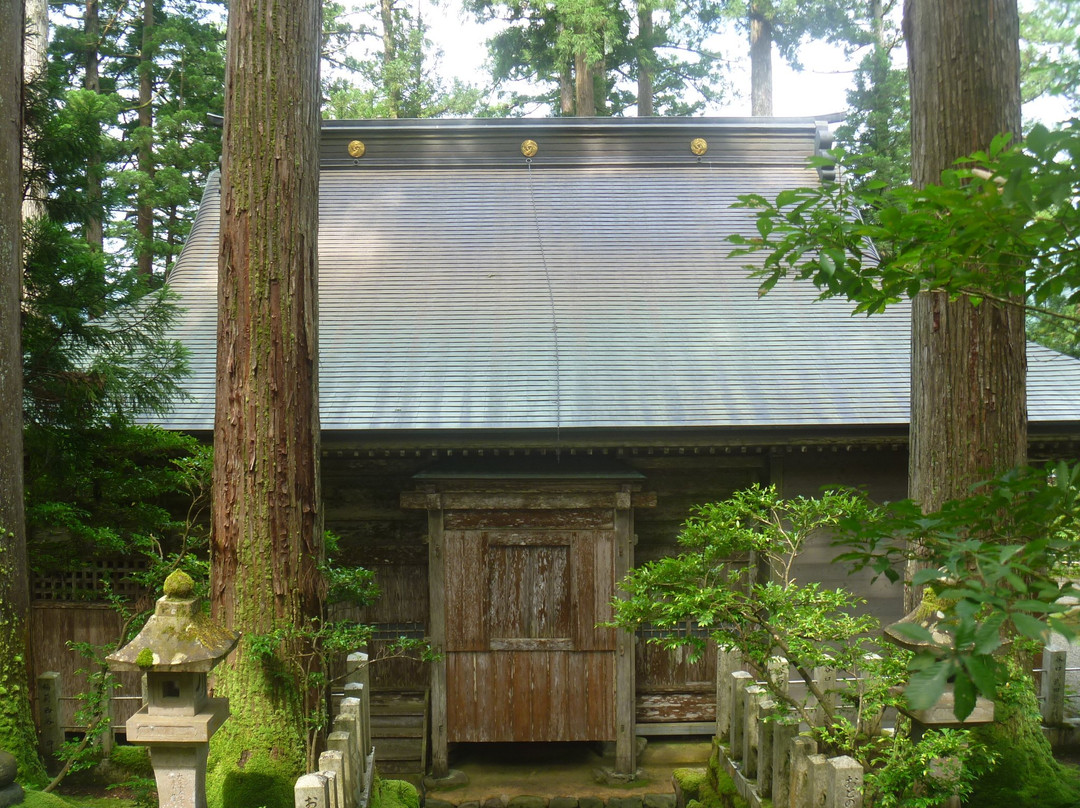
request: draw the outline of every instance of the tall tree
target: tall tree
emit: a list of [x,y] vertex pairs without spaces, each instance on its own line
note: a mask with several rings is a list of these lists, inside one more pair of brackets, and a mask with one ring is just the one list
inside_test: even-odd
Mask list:
[[1080,113],[1080,6],[1070,0],[1036,0],[1022,16],[1021,23],[1023,39],[1023,93],[1025,102],[1045,95],[1062,97],[1073,113]]
[[211,600],[215,618],[243,634],[236,653],[217,673],[217,691],[230,698],[233,717],[213,739],[207,793],[212,805],[292,806],[292,783],[308,762],[305,753],[309,713],[317,708],[302,677],[304,646],[295,633],[319,617],[324,589],[318,568],[323,556],[316,384],[317,350],[317,228],[321,7],[318,0],[235,0],[229,8],[218,296],[218,350],[213,493]]
[[[981,480],[1027,462],[1026,359],[1025,321],[1021,301],[973,301],[968,295],[953,299],[944,291],[921,291],[912,302],[911,414],[909,449],[909,494],[925,512],[936,511],[948,500],[964,499]],[[1019,18],[1016,0],[905,0],[904,33],[908,44],[912,124],[912,178],[917,189],[936,183],[955,161],[978,151],[987,151],[1001,132],[1019,137],[1021,121]],[[995,724],[979,729],[976,738],[1002,754],[997,766],[978,786],[971,802],[978,805],[1025,804],[1035,782],[1041,805],[1075,806],[1078,796],[1042,734],[1029,679],[998,688]],[[916,587],[907,587],[905,604],[912,610],[918,605]]]
[[[937,510],[945,500],[965,497],[973,483],[1026,462],[1027,447],[1025,326],[1022,307],[985,301],[979,306],[967,298],[951,299],[947,293],[924,291],[915,296],[912,308],[911,436],[909,458],[909,494],[927,510]],[[908,45],[912,125],[912,179],[917,188],[940,182],[942,172],[964,156],[988,148],[1001,132],[1020,136],[1020,92],[1019,20],[1016,0],[956,0],[906,0],[903,28]],[[910,611],[918,604],[919,594],[909,588],[905,604]]]
[[23,503],[22,387],[20,329],[22,242],[22,110],[24,9],[21,0],[0,17],[0,411],[5,414],[0,420],[0,689],[6,694],[0,701],[0,747],[16,755],[22,779],[39,780],[44,773],[36,754],[37,743],[29,698],[28,666],[29,597]]

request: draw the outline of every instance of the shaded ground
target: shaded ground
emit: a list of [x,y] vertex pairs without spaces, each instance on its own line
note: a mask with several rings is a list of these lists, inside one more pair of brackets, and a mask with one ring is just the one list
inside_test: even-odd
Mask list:
[[547,798],[563,796],[603,798],[657,794],[672,794],[671,774],[674,769],[685,767],[704,767],[710,752],[709,739],[650,740],[639,758],[640,778],[626,785],[606,785],[598,783],[594,777],[594,771],[614,765],[614,754],[604,754],[604,745],[581,743],[491,744],[460,745],[451,752],[450,767],[468,776],[467,785],[445,788],[427,786],[427,797],[459,804],[495,797],[507,798],[525,795]]

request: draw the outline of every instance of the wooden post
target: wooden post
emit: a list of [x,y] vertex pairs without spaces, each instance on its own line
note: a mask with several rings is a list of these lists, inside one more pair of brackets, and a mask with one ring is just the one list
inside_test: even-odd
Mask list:
[[[634,636],[628,631],[617,631],[616,636],[615,667],[616,773],[630,775],[636,773],[635,704],[635,669]],[[615,537],[615,550],[614,575],[616,581],[623,580],[633,566],[633,514],[630,489],[624,486],[622,491],[616,493],[614,517]],[[620,592],[617,597],[625,598],[627,594]]]
[[729,678],[731,713],[729,732],[729,749],[728,756],[733,761],[738,761],[742,759],[744,750],[745,717],[745,702],[743,694],[747,685],[753,683],[753,677],[748,671],[733,671]]
[[443,512],[439,496],[435,494],[435,507],[428,510],[428,567],[429,589],[429,639],[432,653],[437,657],[431,664],[432,762],[432,773],[435,778],[443,778],[449,776],[447,720],[447,690],[445,648],[445,566],[444,555]]
[[1041,684],[1043,724],[1050,727],[1061,727],[1064,723],[1065,688],[1067,653],[1065,649],[1054,649],[1046,648],[1043,652],[1043,671]]

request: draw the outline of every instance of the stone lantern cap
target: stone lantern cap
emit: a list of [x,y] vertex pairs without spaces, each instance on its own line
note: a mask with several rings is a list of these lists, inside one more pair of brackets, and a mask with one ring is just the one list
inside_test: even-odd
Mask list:
[[117,671],[191,673],[207,673],[235,647],[240,635],[214,623],[203,610],[199,599],[194,597],[194,582],[188,574],[178,570],[169,575],[164,584],[164,596],[157,601],[155,611],[141,631],[131,642],[107,657],[110,667]]

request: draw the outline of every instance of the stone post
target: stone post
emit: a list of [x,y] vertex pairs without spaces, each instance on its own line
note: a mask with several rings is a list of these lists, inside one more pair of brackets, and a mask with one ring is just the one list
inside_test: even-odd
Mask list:
[[329,787],[328,779],[323,774],[305,774],[298,779],[294,787],[294,808],[329,808],[330,804]]
[[770,797],[772,793],[773,756],[773,729],[774,725],[772,718],[776,709],[776,703],[769,698],[765,692],[758,696],[758,709],[757,734],[758,740],[757,769],[758,791],[761,797]]
[[[836,687],[837,677],[835,668],[829,667],[819,667],[814,669],[814,682],[825,696],[825,704],[831,709],[836,705]],[[825,723],[825,712],[820,705],[814,712],[815,721],[819,726]]]
[[760,702],[765,693],[765,689],[753,683],[744,688],[742,695],[744,703],[744,749],[742,759],[742,773],[749,779],[757,779],[760,741],[759,734],[759,720]]
[[351,808],[345,794],[345,769],[344,756],[340,751],[328,750],[320,754],[318,764],[322,774],[328,776],[328,773],[334,773],[331,782],[331,801],[336,803],[339,808]]
[[359,791],[359,781],[357,775],[355,746],[348,732],[336,730],[327,735],[327,746],[330,751],[336,751],[342,754],[344,772],[343,779],[346,805],[354,805]]
[[1043,724],[1050,727],[1059,727],[1064,724],[1065,690],[1067,651],[1063,649],[1054,649],[1046,648],[1043,652],[1043,670],[1041,685]]
[[732,649],[726,650],[718,648],[717,655],[716,688],[716,738],[721,741],[729,737],[731,721],[731,696],[730,675],[741,666],[741,654],[736,650]]
[[742,760],[745,729],[745,702],[743,696],[746,686],[753,683],[753,676],[748,672],[739,670],[732,672],[729,679],[731,713],[729,731],[729,749],[728,756],[733,761]]
[[[361,652],[355,652],[347,656],[346,665],[346,675],[345,696],[356,696],[361,699],[363,720],[362,753],[365,758],[371,751],[372,746],[370,717],[371,713],[370,700],[371,695],[369,659],[368,654]],[[359,691],[352,686],[360,685]]]
[[772,725],[773,745],[772,774],[771,783],[773,804],[779,808],[789,808],[789,797],[791,785],[791,742],[796,737],[797,726],[786,720],[790,713],[790,709],[782,705],[777,707],[777,720]]
[[798,736],[792,739],[790,747],[791,775],[789,794],[789,803],[792,808],[809,808],[809,785],[810,757],[816,753],[816,742],[809,738]]
[[825,808],[825,797],[828,786],[828,759],[823,753],[808,755],[806,802],[807,808]]
[[858,762],[849,756],[841,756],[829,759],[826,776],[827,784],[825,808],[862,808],[863,802],[862,788],[863,784],[863,768]]
[[39,710],[40,742],[40,750],[50,770],[57,761],[56,756],[64,741],[64,734],[61,717],[60,706],[61,674],[51,670],[37,677],[37,698]]

